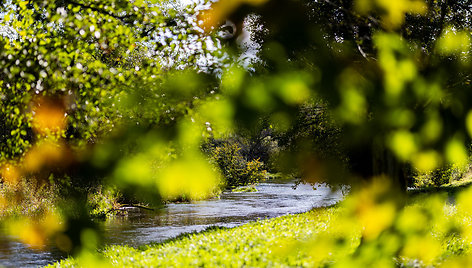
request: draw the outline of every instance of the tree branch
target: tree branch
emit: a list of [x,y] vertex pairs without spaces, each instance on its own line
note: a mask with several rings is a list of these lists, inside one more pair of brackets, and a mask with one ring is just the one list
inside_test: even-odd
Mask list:
[[[324,0],[322,1],[345,12],[351,15],[352,16],[356,17],[360,17],[361,15],[345,8],[337,5],[329,0]],[[370,15],[366,16],[368,20],[378,26],[381,26],[381,24],[379,20],[375,18]]]
[[128,22],[125,20],[134,16],[132,14],[124,15],[120,16],[106,10],[105,9],[91,6],[76,2],[75,1],[67,0],[67,3],[77,6],[78,6],[84,9],[89,9],[114,18],[121,21],[125,23]]

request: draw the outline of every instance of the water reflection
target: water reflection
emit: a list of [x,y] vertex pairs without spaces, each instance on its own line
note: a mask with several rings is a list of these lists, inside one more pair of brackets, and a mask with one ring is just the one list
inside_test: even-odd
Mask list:
[[[129,211],[128,217],[120,217],[104,222],[105,240],[106,244],[125,244],[137,246],[153,242],[159,242],[183,233],[203,230],[212,225],[232,227],[259,219],[274,217],[292,213],[298,213],[307,211],[314,207],[326,206],[338,202],[343,196],[341,192],[332,192],[326,185],[317,185],[315,191],[311,185],[300,184],[296,189],[292,189],[293,183],[277,183],[271,182],[257,185],[258,192],[242,193],[225,192],[218,198],[191,204],[186,203],[168,204],[161,210],[157,212],[149,212],[137,209]],[[0,267],[34,267],[43,266],[56,261],[64,257],[60,252],[53,247],[43,252],[34,251],[4,235],[0,235]]]

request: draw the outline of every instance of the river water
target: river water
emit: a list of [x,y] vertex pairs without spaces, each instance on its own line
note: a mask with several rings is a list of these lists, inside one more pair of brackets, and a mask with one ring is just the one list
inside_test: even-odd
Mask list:
[[[328,187],[324,185],[316,185],[314,190],[311,185],[300,184],[293,190],[293,182],[269,182],[256,185],[257,192],[224,192],[219,198],[193,203],[174,203],[165,205],[161,211],[151,213],[138,209],[129,211],[128,216],[115,218],[104,223],[105,244],[122,244],[137,246],[153,242],[159,242],[176,236],[183,233],[203,230],[211,226],[234,227],[255,220],[308,211],[312,208],[331,205],[342,199],[343,195],[340,191],[334,192]],[[31,250],[23,244],[4,236],[0,236],[0,266],[11,267],[34,267],[43,266],[56,261],[63,257],[60,253],[52,248],[47,251],[39,252]]]

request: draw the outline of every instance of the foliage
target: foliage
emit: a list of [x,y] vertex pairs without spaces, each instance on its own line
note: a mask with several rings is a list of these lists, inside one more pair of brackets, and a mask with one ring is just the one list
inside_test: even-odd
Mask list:
[[[262,163],[262,169],[272,172],[283,172],[292,176],[300,177],[304,180],[314,182],[328,179],[316,170],[312,167],[300,166],[292,156],[297,154],[310,153],[314,161],[319,161],[321,165],[333,165],[347,166],[347,161],[340,140],[340,130],[329,116],[326,105],[306,103],[297,108],[296,117],[293,123],[277,121],[271,121],[270,117],[259,120],[251,131],[237,129],[238,133],[223,139],[211,139],[202,147],[219,166],[227,180],[236,181],[228,184],[236,186],[240,183],[243,185],[247,183],[244,178],[248,175],[236,169],[243,170],[243,162]],[[267,177],[267,175],[261,174],[260,178]],[[280,125],[285,123],[285,127]],[[240,182],[236,182],[238,177]]]
[[44,183],[38,183],[33,180],[28,181],[22,180],[14,184],[8,183],[3,184],[0,188],[0,217],[3,218],[15,216],[17,217],[22,216],[40,215],[45,212],[50,211],[55,209],[55,203],[60,197],[58,186]]
[[[380,262],[391,265],[394,257],[405,256],[432,263],[442,254],[435,238],[426,236],[426,229],[402,228],[403,207],[395,188],[405,187],[405,168],[426,172],[448,165],[464,165],[468,160],[467,145],[472,135],[471,84],[471,65],[470,6],[467,1],[404,0],[400,1],[363,0],[349,1],[289,1],[271,0],[243,1],[221,0],[211,4],[211,8],[188,16],[165,5],[170,2],[134,1],[63,1],[2,1],[2,10],[7,10],[0,24],[17,33],[0,36],[0,154],[2,183],[15,183],[24,178],[44,181],[52,175],[88,182],[107,176],[112,184],[152,201],[185,197],[195,199],[209,197],[218,185],[220,175],[200,150],[202,143],[209,137],[220,139],[239,129],[253,129],[263,117],[277,134],[297,128],[294,124],[302,107],[319,102],[325,104],[335,123],[333,140],[339,139],[340,147],[349,163],[345,166],[332,161],[321,161],[311,146],[301,145],[287,156],[299,170],[308,171],[308,177],[337,179],[346,184],[356,184],[369,179],[373,188],[383,193],[382,197],[362,195],[370,190],[360,190],[348,207],[346,218],[339,223],[341,229],[353,222],[361,225],[361,240],[354,253],[340,261],[365,267]],[[81,243],[86,251],[98,246],[100,232],[90,219],[83,192],[63,187],[69,199],[61,205],[61,217],[47,212],[34,219],[21,218],[15,223],[29,226],[27,234],[19,237],[38,246],[51,236],[59,240],[62,250],[76,252]],[[229,144],[213,157],[227,175],[243,183],[262,179],[262,164],[257,159],[243,159],[236,148]],[[251,25],[257,28],[249,38],[256,43],[259,60],[249,69],[239,65],[237,59],[245,56],[239,45],[244,37],[242,26],[249,15],[255,18]],[[200,64],[198,58],[184,53],[194,45],[201,57],[230,59],[228,64],[215,63],[217,71],[207,68],[211,63]],[[226,41],[228,50],[217,39],[219,27],[226,21],[237,28]],[[387,192],[372,179],[378,175],[387,176],[391,182]],[[409,218],[424,219],[429,225],[429,212],[414,210]],[[309,111],[302,121],[307,120],[321,132],[316,118]],[[163,69],[160,55],[168,55],[176,61]],[[460,225],[461,215],[457,215],[459,234],[466,236],[468,225]],[[417,243],[426,244],[427,254],[410,246]],[[63,225],[48,225],[49,220],[62,218]],[[320,137],[307,135],[305,140],[315,141]],[[344,248],[342,241],[328,246]],[[301,138],[306,130],[300,127]],[[437,205],[431,211],[441,211]],[[449,218],[441,214],[448,225]]]
[[226,181],[226,186],[232,188],[239,186],[242,186],[250,184],[255,184],[264,180],[267,176],[267,172],[264,168],[263,163],[257,159],[249,160],[241,154],[241,149],[237,143],[229,140],[218,142],[214,141],[215,145],[207,144],[210,156],[210,161],[214,162],[220,169]]
[[[339,178],[345,174],[334,172],[323,172],[320,167],[324,165],[327,169],[337,166],[340,172],[348,166],[348,160],[341,141],[341,129],[336,124],[329,113],[328,108],[326,104],[313,104],[308,102],[300,107],[295,121],[288,130],[275,134],[279,153],[276,158],[278,170],[291,174],[305,181],[314,182],[322,182],[329,181],[333,183],[337,180],[333,176],[334,173]],[[293,155],[305,158],[304,163],[299,163],[300,159],[294,158]]]
[[121,194],[117,190],[110,187],[102,189],[100,186],[99,188],[91,190],[89,192],[87,200],[90,207],[90,212],[92,216],[97,217],[105,217],[109,215],[113,210],[118,208],[119,204],[118,202],[121,198]]
[[253,186],[241,186],[243,187],[239,187],[232,190],[232,192],[257,192],[258,190]]
[[[48,183],[49,176],[71,179],[66,183],[57,185],[62,195],[67,196],[67,200],[60,199],[59,206],[64,218],[64,228],[48,234],[65,236],[72,245],[60,248],[67,251],[75,251],[77,246],[84,243],[80,233],[95,233],[86,199],[87,191],[79,188],[93,186],[105,176],[122,190],[152,201],[177,198],[183,195],[190,199],[203,198],[213,194],[218,184],[217,175],[198,150],[200,137],[182,134],[178,141],[173,140],[177,132],[204,132],[204,125],[200,120],[209,120],[201,115],[191,127],[201,102],[206,99],[214,88],[214,77],[204,73],[198,73],[190,60],[191,53],[185,49],[190,45],[209,44],[218,37],[198,34],[198,26],[183,23],[195,17],[182,10],[178,12],[170,6],[140,1],[130,3],[111,1],[18,1],[2,2],[2,26],[12,30],[15,34],[1,36],[0,113],[0,155],[1,183],[15,183],[24,179]],[[188,72],[173,72],[160,67],[163,54],[187,59]],[[192,173],[182,173],[182,167],[192,158]],[[197,49],[210,59],[216,50]],[[30,234],[46,241],[47,237],[40,235],[41,228],[32,229],[37,233]],[[22,191],[35,191],[34,187],[21,184]],[[15,206],[13,200],[4,200],[4,207]],[[171,50],[166,46],[157,46],[157,42],[172,43]],[[212,64],[207,63],[207,72],[211,74]],[[188,37],[190,41],[186,45],[181,42]],[[26,223],[30,219],[22,218]]]
[[461,180],[467,173],[470,168],[470,167],[450,166],[441,168],[426,173],[418,174],[414,177],[414,183],[413,181],[415,187],[435,187],[451,183],[452,182]]
[[[228,86],[241,104],[242,117],[250,122],[250,116],[257,113],[270,114],[275,122],[291,122],[293,117],[290,108],[299,101],[303,102],[315,95],[326,102],[341,131],[341,141],[350,160],[349,171],[355,180],[385,173],[404,186],[404,181],[399,170],[402,166],[411,165],[424,171],[434,169],[442,164],[464,162],[467,158],[467,151],[464,145],[468,135],[465,120],[467,113],[467,89],[470,82],[469,71],[470,37],[466,34],[469,24],[462,16],[467,17],[467,4],[444,4],[438,9],[438,1],[418,2],[403,1],[401,5],[395,6],[379,1],[311,1],[308,8],[296,2],[283,3],[275,1],[253,8],[267,27],[267,33],[261,37],[263,45],[260,51],[261,63],[256,75],[237,76],[234,70],[230,70],[234,86]],[[456,48],[436,40],[451,40],[455,36],[463,39],[464,46]],[[287,13],[289,9],[295,14],[309,14],[301,16],[294,16],[282,22],[274,7]],[[417,27],[413,29],[403,22],[412,20],[426,26],[432,20],[438,20],[434,27]],[[237,20],[247,7],[226,7],[235,16],[230,18]],[[436,37],[420,41],[416,38],[423,34],[423,30]],[[453,35],[447,26],[449,22],[457,23],[458,27]],[[246,96],[253,96],[260,101],[244,101]],[[285,90],[298,98],[292,99],[283,94]],[[459,112],[453,103],[465,108]],[[234,77],[241,77],[235,84]],[[452,18],[457,14],[457,21]]]
[[[2,37],[1,44],[3,48],[1,56],[3,66],[1,99],[2,103],[2,160],[24,155],[27,149],[40,138],[48,134],[41,129],[49,129],[55,136],[65,138],[69,144],[78,145],[96,142],[118,125],[121,118],[157,117],[156,122],[171,106],[178,106],[182,99],[157,98],[166,94],[155,87],[162,83],[162,69],[158,67],[158,60],[165,59],[162,55],[152,55],[158,52],[152,46],[159,42],[171,42],[174,46],[179,43],[177,37],[181,39],[192,36],[192,43],[204,42],[195,33],[184,36],[167,33],[167,40],[160,40],[164,32],[191,31],[197,26],[185,26],[183,20],[192,14],[178,14],[171,7],[163,11],[159,6],[145,3],[125,4],[65,1],[57,2],[52,4],[36,2],[30,3],[21,1],[6,4],[7,12],[2,23],[18,32],[18,38],[10,38]],[[153,109],[137,116],[132,109],[115,109],[123,106],[119,102],[136,107],[136,103],[148,108],[152,105],[161,110]],[[152,102],[148,106],[141,102],[143,98]],[[175,20],[174,16],[180,17],[180,23],[168,22]],[[197,53],[211,53],[204,49]],[[50,122],[46,125],[45,116]]]

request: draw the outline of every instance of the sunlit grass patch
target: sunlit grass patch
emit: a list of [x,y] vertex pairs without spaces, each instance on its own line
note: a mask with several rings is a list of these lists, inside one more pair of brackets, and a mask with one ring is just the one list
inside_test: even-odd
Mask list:
[[214,229],[201,233],[193,234],[155,246],[146,246],[141,251],[124,246],[113,246],[104,250],[103,254],[115,264],[122,266],[132,266],[136,267],[159,266],[167,267],[172,266],[223,266],[236,267],[247,266],[251,267],[264,265],[278,265],[303,266],[312,262],[307,251],[295,249],[297,244],[310,238],[314,230],[320,231],[325,228],[330,210],[320,212],[314,212],[255,222],[239,227],[231,229]]
[[[184,234],[164,242],[142,246],[138,248],[126,246],[108,246],[100,251],[99,255],[111,265],[121,267],[315,267],[433,267],[452,264],[463,264],[472,261],[472,210],[469,205],[472,201],[472,188],[457,193],[455,201],[451,203],[445,192],[426,195],[416,195],[401,205],[383,197],[388,185],[372,183],[371,187],[350,195],[346,200],[332,207],[318,208],[306,213],[284,216],[277,218],[261,220],[233,228],[212,227],[202,232]],[[57,263],[55,267],[70,267],[80,266],[83,261],[83,256],[76,259],[68,259]]]
[[[127,246],[109,246],[101,252],[114,266],[125,267],[190,267],[202,266],[211,267],[274,266],[314,266],[314,261],[308,249],[304,245],[314,234],[323,232],[327,227],[329,221],[338,208],[321,208],[310,212],[254,222],[238,227],[229,229],[225,228],[211,228],[203,232],[186,234],[159,244],[143,246],[138,249]],[[80,260],[76,259],[68,259],[57,263],[55,267],[62,267],[77,266]]]

